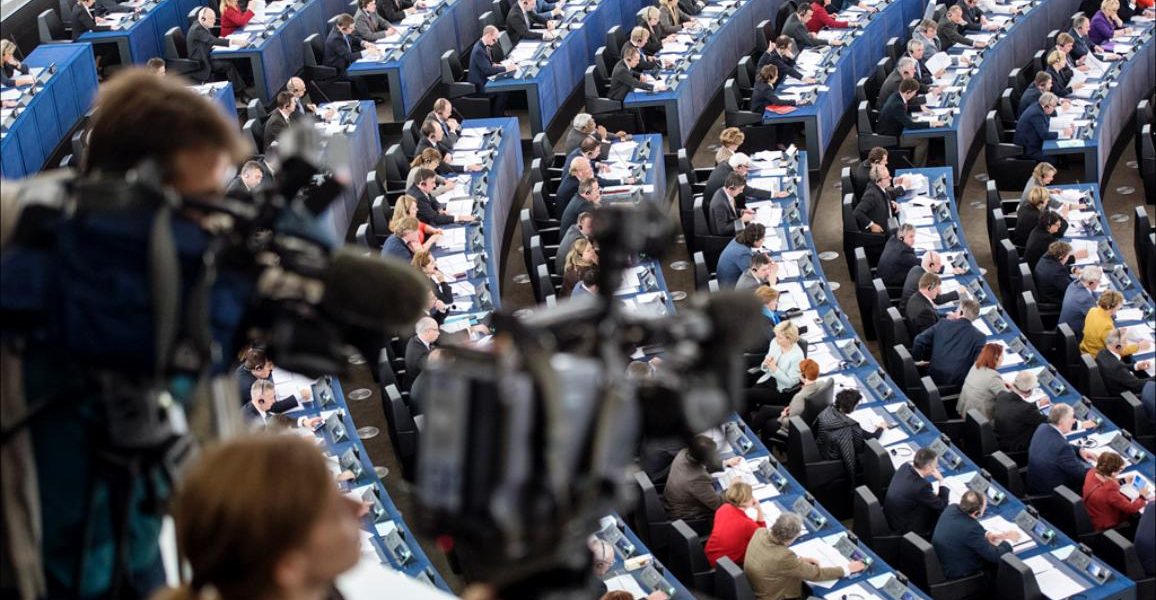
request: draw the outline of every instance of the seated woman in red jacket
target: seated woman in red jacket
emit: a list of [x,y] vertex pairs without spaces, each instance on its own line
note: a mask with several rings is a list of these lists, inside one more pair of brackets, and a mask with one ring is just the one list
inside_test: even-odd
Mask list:
[[1128,521],[1131,516],[1139,513],[1146,503],[1145,497],[1152,491],[1146,486],[1136,500],[1129,500],[1120,490],[1118,479],[1125,465],[1124,461],[1117,453],[1106,451],[1098,457],[1096,466],[1087,472],[1083,488],[1083,498],[1086,510],[1094,527],[1098,531],[1114,528]]
[[831,0],[816,0],[812,3],[813,13],[811,19],[805,24],[807,28],[812,34],[816,33],[825,27],[833,29],[837,29],[848,28],[852,26],[848,21],[843,21],[835,19],[828,13],[827,8],[830,4]]
[[219,5],[221,16],[220,36],[223,37],[230,35],[237,30],[244,28],[249,21],[254,17],[254,12],[250,10],[241,11],[237,0],[221,0]]
[[749,542],[758,528],[767,526],[759,504],[754,498],[751,486],[747,483],[736,481],[729,486],[724,494],[724,503],[716,510],[712,530],[705,547],[705,553],[712,568],[721,557],[728,557],[738,565],[742,565]]

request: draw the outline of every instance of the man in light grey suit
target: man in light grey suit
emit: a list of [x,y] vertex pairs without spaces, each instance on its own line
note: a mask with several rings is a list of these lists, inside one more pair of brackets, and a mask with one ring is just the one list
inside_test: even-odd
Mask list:
[[377,41],[397,32],[389,22],[384,19],[377,13],[375,0],[358,0],[359,9],[355,15],[354,22],[354,28],[356,35],[367,41]]

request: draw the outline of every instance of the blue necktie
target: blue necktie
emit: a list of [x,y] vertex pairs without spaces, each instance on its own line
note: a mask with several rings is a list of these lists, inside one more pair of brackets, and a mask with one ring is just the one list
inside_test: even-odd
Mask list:
[[349,39],[347,35],[343,35],[343,39],[344,39],[350,52],[352,52],[351,44]]

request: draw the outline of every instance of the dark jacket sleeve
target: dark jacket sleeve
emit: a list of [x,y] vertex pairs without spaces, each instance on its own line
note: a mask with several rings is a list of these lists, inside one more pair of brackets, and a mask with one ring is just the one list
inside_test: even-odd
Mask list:
[[971,529],[968,534],[963,540],[964,544],[985,560],[993,564],[998,564],[1003,555],[1013,551],[1010,544],[1006,542],[1001,542],[998,546],[994,546],[987,541],[984,530],[978,523],[976,527]]
[[420,221],[428,224],[439,225],[452,224],[455,220],[454,216],[439,213],[427,199],[419,198],[417,201],[418,212],[417,216]]
[[[912,357],[916,360],[922,360],[929,357],[933,346],[935,333],[929,326],[915,337],[911,351]],[[913,320],[920,315],[909,315]]]

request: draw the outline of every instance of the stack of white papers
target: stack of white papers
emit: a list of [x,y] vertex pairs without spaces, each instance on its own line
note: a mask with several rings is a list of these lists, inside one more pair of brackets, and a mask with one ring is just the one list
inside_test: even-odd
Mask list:
[[932,486],[934,493],[938,494],[941,487],[947,487],[949,490],[949,503],[958,503],[964,493],[968,491],[966,483],[976,476],[974,471],[943,478],[943,482],[933,481]]
[[1024,530],[1014,523],[1009,521],[1000,515],[996,515],[981,520],[980,523],[986,531],[996,533],[1017,532],[1020,536],[1018,542],[1012,544],[1013,553],[1018,553],[1035,547],[1037,544]]
[[1073,579],[1059,569],[1043,554],[1024,560],[1025,565],[1032,569],[1041,593],[1053,600],[1059,600],[1073,596],[1089,588],[1083,584]]
[[[815,538],[791,545],[791,549],[801,558],[812,558],[819,562],[820,567],[838,567],[846,570],[851,562],[833,547],[843,534],[824,538]],[[811,585],[826,588],[832,587],[839,580],[809,581]]]
[[633,141],[613,143],[609,148],[607,160],[612,161],[629,161],[633,159],[638,143]]
[[910,442],[901,442],[901,443],[884,446],[888,452],[894,469],[897,469],[903,465],[912,461],[915,453],[919,449]]
[[604,580],[606,586],[608,591],[623,591],[629,593],[636,599],[644,599],[647,595],[640,586],[639,584],[631,574],[627,573]]

